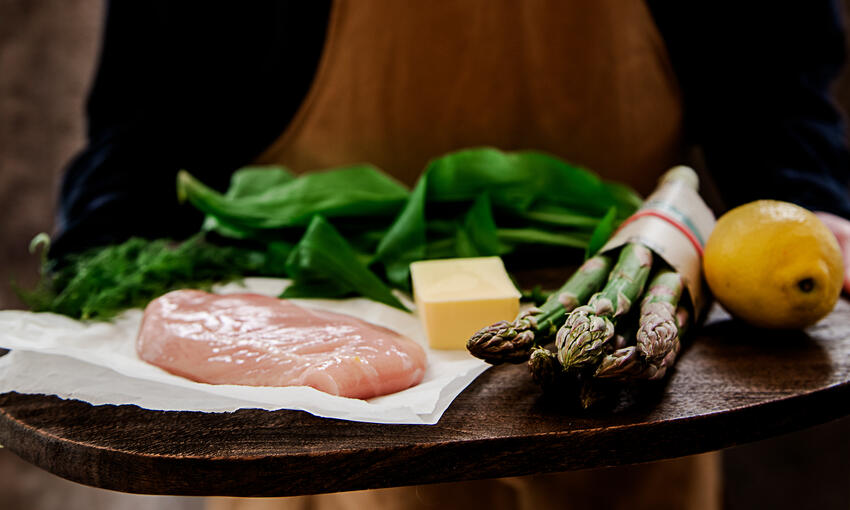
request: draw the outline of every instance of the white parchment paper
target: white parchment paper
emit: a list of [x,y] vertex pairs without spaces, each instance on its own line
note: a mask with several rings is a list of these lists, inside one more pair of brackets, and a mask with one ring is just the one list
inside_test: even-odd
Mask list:
[[[318,416],[376,423],[435,424],[457,395],[489,366],[464,351],[429,350],[422,325],[415,316],[367,299],[357,298],[344,300],[292,300],[302,306],[345,313],[394,330],[420,343],[427,350],[428,366],[423,380],[419,385],[397,393],[367,400],[338,397],[307,387],[257,387],[198,383],[169,373],[139,359],[134,346],[142,315],[142,310],[129,310],[110,322],[82,322],[56,314],[19,311],[0,311],[0,346],[14,351],[0,358],[0,392],[14,391],[31,394],[52,394],[63,398],[81,400],[95,405],[112,404],[133,404],[147,409],[213,412],[227,412],[242,408],[302,410]],[[239,284],[229,284],[215,290],[220,293],[249,292],[278,296],[288,283],[285,279],[248,278]]]

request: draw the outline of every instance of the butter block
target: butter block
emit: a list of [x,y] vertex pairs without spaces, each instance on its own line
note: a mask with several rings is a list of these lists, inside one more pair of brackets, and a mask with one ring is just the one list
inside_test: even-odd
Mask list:
[[420,319],[424,326],[431,349],[464,349],[469,338],[481,328],[502,320],[512,320],[518,315],[520,294],[511,281],[499,256],[420,261],[412,263],[410,267],[414,299]]

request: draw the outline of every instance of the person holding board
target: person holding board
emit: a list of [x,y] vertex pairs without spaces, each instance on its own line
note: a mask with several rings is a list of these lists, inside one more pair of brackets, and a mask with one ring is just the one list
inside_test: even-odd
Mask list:
[[[530,1],[524,2],[477,0],[414,3],[374,0],[252,2],[238,5],[110,2],[100,62],[88,105],[88,145],[67,168],[60,193],[58,235],[50,251],[53,258],[133,236],[184,238],[199,230],[201,216],[178,203],[174,193],[175,174],[182,168],[223,190],[233,170],[248,164],[280,164],[299,172],[367,161],[411,185],[431,157],[461,148],[485,145],[506,149],[534,149],[548,152],[647,194],[665,169],[691,161],[697,148],[726,208],[761,198],[790,201],[822,214],[846,254],[850,253],[850,166],[842,121],[828,90],[844,61],[844,36],[835,2],[821,0],[790,5],[720,5],[715,2]],[[211,500],[211,508],[333,508],[366,505],[376,508],[461,507],[490,502],[492,508],[578,508],[592,501],[607,506],[663,504],[670,507],[709,508],[719,507],[719,455],[712,454],[661,463],[609,470],[358,493],[277,500]],[[564,499],[556,502],[541,486],[557,485]]]

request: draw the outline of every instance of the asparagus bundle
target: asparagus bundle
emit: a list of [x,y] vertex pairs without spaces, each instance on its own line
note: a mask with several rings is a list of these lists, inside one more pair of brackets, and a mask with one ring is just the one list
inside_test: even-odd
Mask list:
[[661,269],[654,276],[649,284],[649,288],[642,302],[636,344],[620,348],[604,357],[595,372],[596,378],[639,379],[659,379],[664,376],[668,367],[672,365],[680,349],[680,338],[689,316],[687,309],[679,304],[684,286],[681,275],[669,269]]
[[587,305],[578,307],[571,312],[556,336],[556,346],[558,350],[558,358],[565,370],[576,370],[596,365],[605,354],[605,347],[615,334],[615,321],[629,312],[632,304],[641,294],[652,266],[653,256],[649,249],[639,244],[629,243],[623,247],[617,263],[611,273],[604,289],[591,297]]
[[[605,246],[612,248],[621,247],[618,259],[603,289],[591,296],[587,303],[581,303],[570,312],[555,337],[556,353],[539,346],[531,353],[528,365],[533,379],[547,388],[565,381],[579,383],[569,388],[578,390],[574,396],[585,407],[605,400],[617,393],[623,381],[661,379],[669,370],[681,350],[681,338],[690,320],[690,314],[703,304],[700,282],[700,246],[714,225],[714,216],[698,195],[698,178],[693,169],[677,167],[667,172],[661,180],[659,188],[648,198],[641,209],[626,221]],[[657,247],[665,260],[655,262],[650,246]],[[682,303],[686,277],[688,282],[688,303]],[[633,304],[640,302],[639,310],[633,310]]]
[[528,364],[533,380],[545,389],[557,386],[564,389],[564,380],[578,382],[577,402],[585,408],[610,400],[617,392],[617,381],[662,379],[674,362],[681,348],[680,339],[690,319],[688,308],[681,303],[684,287],[681,275],[665,266],[657,270],[649,281],[641,302],[639,314],[629,313],[632,304],[640,296],[651,270],[651,253],[644,246],[627,244],[623,249],[604,289],[591,297],[587,305],[577,307],[569,315],[556,337],[557,354],[539,346],[533,350]]
[[600,288],[608,275],[612,263],[611,258],[605,255],[598,255],[587,260],[568,280],[560,289],[555,292],[538,308],[533,308],[522,313],[513,322],[501,321],[481,329],[468,340],[467,348],[471,354],[492,364],[499,364],[504,362],[521,363],[529,360],[533,348],[544,344],[551,340],[570,312]]
[[636,346],[629,346],[617,350],[603,358],[595,374],[595,378],[607,378],[625,380],[641,379],[654,380],[663,378],[667,371],[675,362],[681,348],[680,338],[687,328],[689,313],[685,307],[680,307],[676,313],[676,320],[678,332],[672,343],[671,348],[659,362],[655,363],[648,362],[641,354]]

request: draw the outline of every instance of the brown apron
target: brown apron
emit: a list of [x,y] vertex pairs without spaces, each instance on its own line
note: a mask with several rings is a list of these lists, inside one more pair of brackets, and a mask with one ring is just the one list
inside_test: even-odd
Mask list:
[[464,147],[490,145],[503,149],[538,149],[592,169],[607,178],[629,183],[642,193],[651,191],[659,174],[681,159],[681,97],[662,40],[642,0],[522,0],[404,1],[382,0],[335,0],[326,44],[312,89],[286,132],[259,157],[259,163],[280,163],[301,172],[367,161],[411,184],[430,158]]
[[[489,145],[504,149],[534,149],[546,151],[596,171],[605,178],[626,182],[645,195],[652,189],[659,174],[682,159],[682,117],[680,93],[659,34],[644,3],[637,0],[465,0],[461,1],[335,0],[325,48],[312,88],[288,129],[258,158],[258,163],[279,163],[301,172],[367,161],[412,185],[430,158],[464,147]],[[545,510],[549,508],[720,508],[719,454],[711,454],[637,466],[559,474],[267,500],[215,498],[208,501],[208,509],[331,509],[476,508]]]

